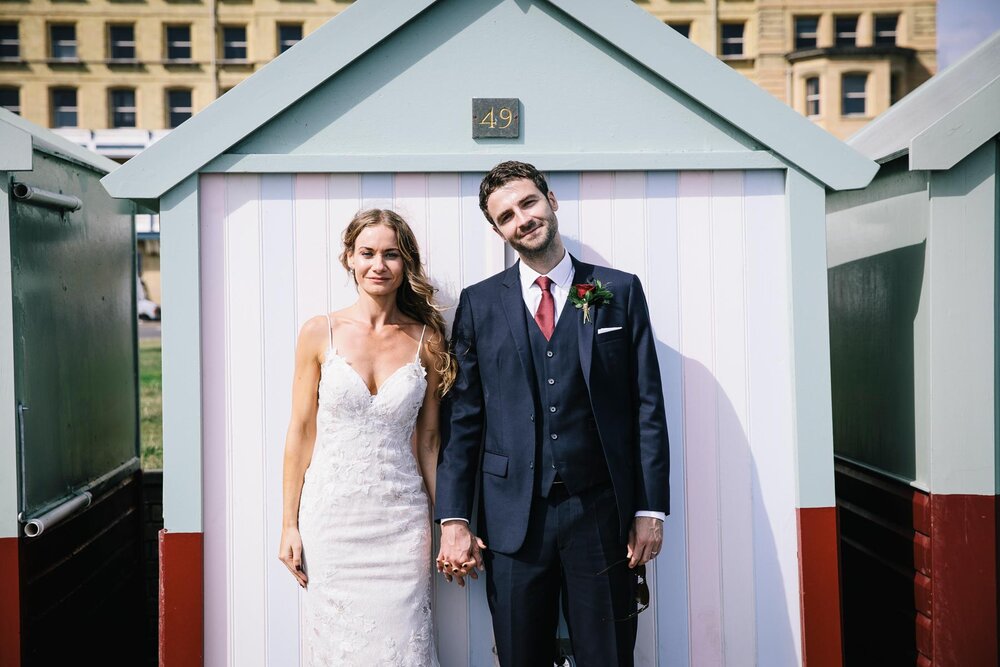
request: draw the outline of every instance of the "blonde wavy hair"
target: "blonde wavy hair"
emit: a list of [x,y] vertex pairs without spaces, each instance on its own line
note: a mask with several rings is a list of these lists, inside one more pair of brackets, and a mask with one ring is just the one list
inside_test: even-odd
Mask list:
[[356,277],[348,263],[349,256],[353,254],[357,237],[366,228],[381,224],[395,233],[397,247],[402,257],[404,266],[404,278],[396,294],[396,305],[403,314],[425,325],[437,335],[439,343],[438,349],[434,354],[436,362],[434,368],[440,375],[441,380],[438,392],[441,397],[454,385],[458,365],[449,350],[441,308],[434,301],[435,289],[425,275],[417,241],[410,227],[402,217],[393,211],[384,209],[370,209],[357,212],[343,233],[343,250],[340,256],[341,263],[357,283]]

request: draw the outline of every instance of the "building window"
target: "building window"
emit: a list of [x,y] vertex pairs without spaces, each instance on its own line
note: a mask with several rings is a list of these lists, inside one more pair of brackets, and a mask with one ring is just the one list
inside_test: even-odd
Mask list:
[[0,23],[0,61],[18,61],[20,58],[19,45],[19,29],[17,23]]
[[745,25],[742,23],[722,23],[721,40],[721,55],[724,57],[742,57],[744,54],[744,31]]
[[108,54],[111,61],[134,61],[136,57],[135,43],[134,26],[129,23],[124,25],[110,25],[108,29],[109,43]]
[[135,89],[114,89],[110,91],[110,125],[114,128],[130,128],[136,126],[136,114]]
[[77,60],[77,45],[75,28],[75,24],[54,24],[50,26],[50,55],[52,59],[59,60],[73,61]]
[[56,128],[65,127],[76,127],[78,122],[77,119],[77,92],[75,88],[53,88],[51,92],[52,126]]
[[897,42],[897,37],[898,15],[891,15],[889,16],[876,16],[874,20],[874,45],[895,45]]
[[817,45],[818,17],[795,17],[795,43],[794,47],[796,50],[800,49],[815,48]]
[[191,30],[189,25],[174,25],[165,27],[166,59],[169,61],[188,61],[192,59],[191,46]]
[[892,72],[890,76],[890,105],[894,104],[900,100],[904,96],[902,86],[903,76],[898,72]]
[[226,26],[222,28],[223,55],[222,53],[223,60],[236,61],[243,61],[247,60],[247,47],[246,26]]
[[0,107],[1,107],[15,114],[20,114],[20,110],[19,89],[15,87],[0,87]]
[[835,18],[835,46],[855,46],[857,41],[857,34],[858,16],[841,16]]
[[192,116],[192,92],[188,89],[174,89],[167,91],[167,119],[169,128],[175,128]]
[[667,25],[678,33],[685,38],[690,38],[690,29],[691,25],[688,21],[684,23],[668,23]]
[[278,54],[283,53],[293,46],[302,39],[303,33],[303,28],[301,24],[287,24],[278,26]]
[[847,116],[864,116],[866,113],[866,96],[867,74],[844,74],[842,80],[842,115]]
[[805,80],[806,88],[806,116],[812,118],[820,116],[820,81],[818,77],[810,77]]

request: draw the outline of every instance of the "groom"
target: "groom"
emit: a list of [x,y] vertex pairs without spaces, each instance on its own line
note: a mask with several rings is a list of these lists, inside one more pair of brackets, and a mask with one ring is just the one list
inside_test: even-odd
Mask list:
[[[486,565],[488,598],[500,662],[503,667],[552,666],[560,595],[577,665],[584,667],[632,666],[636,627],[635,568],[655,558],[662,546],[662,523],[668,510],[668,443],[660,375],[644,294],[637,276],[581,262],[566,252],[557,227],[558,202],[541,174],[530,164],[507,162],[497,165],[481,182],[480,206],[495,231],[518,253],[521,261],[509,269],[462,291],[451,338],[459,369],[451,401],[450,435],[438,468],[435,518],[443,524],[438,569],[461,580],[471,562]],[[470,528],[477,481],[480,488],[478,536],[490,547],[482,552]]]

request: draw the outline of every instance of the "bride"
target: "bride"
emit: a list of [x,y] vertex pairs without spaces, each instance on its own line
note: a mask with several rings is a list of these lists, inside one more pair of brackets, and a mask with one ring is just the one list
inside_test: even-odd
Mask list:
[[402,218],[393,211],[372,209],[358,213],[345,230],[340,260],[358,285],[358,300],[346,309],[308,320],[301,329],[296,348],[291,417],[285,445],[283,481],[283,522],[279,557],[303,589],[303,665],[438,665],[431,614],[431,542],[429,502],[433,502],[439,443],[439,400],[455,380],[456,366],[447,349],[444,321],[432,299],[434,291],[424,274],[414,234]]

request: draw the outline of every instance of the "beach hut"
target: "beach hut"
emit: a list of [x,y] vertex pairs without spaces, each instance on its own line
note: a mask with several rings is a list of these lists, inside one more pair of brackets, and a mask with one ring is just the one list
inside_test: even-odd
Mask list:
[[83,149],[0,108],[0,433],[0,607],[0,665],[47,665],[96,660],[125,665],[140,655],[145,641],[144,602],[139,516],[140,494],[133,204],[112,199],[98,182],[118,164]]
[[[365,207],[392,206],[412,222],[443,303],[454,305],[460,289],[503,269],[514,261],[477,209],[481,174],[504,159],[527,160],[546,172],[560,201],[559,220],[571,252],[584,259],[638,273],[646,286],[664,379],[672,450],[672,513],[665,527],[667,548],[653,568],[654,607],[639,617],[638,664],[839,664],[841,654],[829,382],[824,191],[866,186],[877,167],[627,0],[360,0],[102,182],[113,196],[144,202],[160,211],[164,362],[164,532],[162,536],[161,656],[167,665],[296,665],[300,649],[297,588],[276,556],[281,510],[281,467],[296,331],[307,318],[352,303],[355,289],[338,262],[340,234],[354,212]],[[494,665],[492,634],[481,581],[463,590],[440,582],[434,599],[443,665]]]
[[1000,223],[998,175],[1000,152],[1000,32],[956,64],[928,81],[848,141],[853,147],[882,165],[874,181],[865,190],[831,193],[827,202],[833,411],[847,659],[863,662],[968,665],[998,665],[998,477],[1000,469],[997,447],[997,230]]

